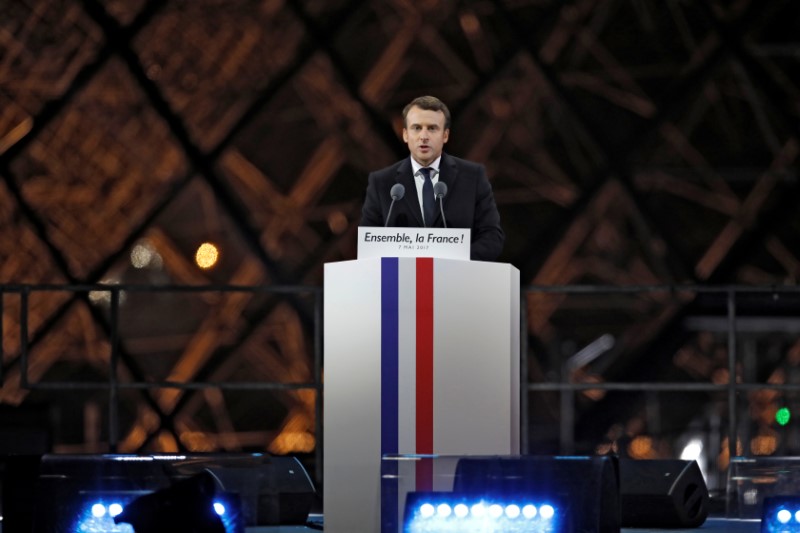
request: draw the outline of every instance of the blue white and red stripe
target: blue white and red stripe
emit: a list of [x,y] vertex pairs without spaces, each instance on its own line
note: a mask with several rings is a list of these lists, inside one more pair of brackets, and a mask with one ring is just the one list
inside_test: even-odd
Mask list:
[[[414,263],[406,262],[401,265],[397,258],[383,258],[381,277],[381,393],[382,405],[381,454],[432,454],[434,449],[433,434],[434,421],[433,416],[434,305],[433,298],[433,260],[429,258],[417,258]],[[414,313],[400,313],[400,309],[414,308]]]
[[[381,454],[432,454],[434,450],[434,262],[432,258],[418,258],[414,261],[400,261],[396,258],[382,258],[381,263]],[[418,461],[413,478],[400,480],[401,490],[430,491],[433,487],[432,461]],[[397,516],[397,502],[384,502],[386,516]]]

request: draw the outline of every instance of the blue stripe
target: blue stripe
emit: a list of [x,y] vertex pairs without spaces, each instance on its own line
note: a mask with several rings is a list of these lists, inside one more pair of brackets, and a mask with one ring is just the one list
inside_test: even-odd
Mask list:
[[381,416],[381,454],[396,454],[398,450],[398,416],[398,407],[399,337],[399,263],[398,258],[382,258],[381,263]]
[[[397,454],[399,449],[399,384],[399,263],[398,258],[381,258],[381,455]],[[397,461],[381,461],[381,515],[382,531],[400,531],[398,520],[398,496]]]

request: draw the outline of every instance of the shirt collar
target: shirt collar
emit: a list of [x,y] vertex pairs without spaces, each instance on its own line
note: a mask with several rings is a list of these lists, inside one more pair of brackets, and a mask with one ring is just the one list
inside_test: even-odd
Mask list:
[[[441,159],[441,155],[429,165],[426,167],[433,169],[435,173],[431,177],[439,173],[439,168]],[[416,176],[421,168],[426,168],[421,165],[412,157],[410,157],[413,173],[414,176]]]

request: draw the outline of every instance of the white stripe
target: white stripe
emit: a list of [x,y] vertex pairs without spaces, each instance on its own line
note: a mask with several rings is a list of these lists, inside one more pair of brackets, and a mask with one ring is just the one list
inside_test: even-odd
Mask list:
[[398,343],[399,360],[398,377],[398,403],[399,407],[398,420],[398,453],[403,454],[411,454],[416,453],[416,337],[415,309],[416,303],[416,261],[412,260],[406,261],[400,260],[399,264],[398,281],[399,290],[398,301],[399,306]]
[[[399,307],[398,344],[399,365],[398,374],[398,450],[400,454],[414,454],[416,450],[416,342],[416,260],[405,261],[400,259],[398,275],[398,303]],[[415,461],[399,461],[398,500],[398,531],[401,530],[407,492],[415,490]]]

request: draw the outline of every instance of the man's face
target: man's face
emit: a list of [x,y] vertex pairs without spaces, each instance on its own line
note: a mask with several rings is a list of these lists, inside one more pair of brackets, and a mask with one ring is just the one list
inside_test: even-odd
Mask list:
[[423,166],[427,166],[440,156],[444,145],[447,141],[449,136],[449,129],[445,129],[445,117],[442,111],[424,110],[415,106],[408,111],[406,118],[406,124],[403,130],[403,138],[407,145],[413,158]]

